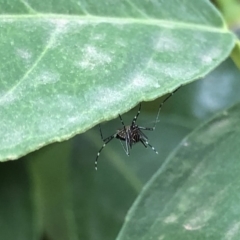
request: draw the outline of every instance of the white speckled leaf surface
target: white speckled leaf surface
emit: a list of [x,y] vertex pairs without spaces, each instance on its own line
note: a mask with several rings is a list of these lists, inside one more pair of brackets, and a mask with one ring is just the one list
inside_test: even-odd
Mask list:
[[0,78],[0,161],[17,158],[52,142],[65,140],[92,127],[102,121],[114,118],[119,113],[124,113],[141,101],[149,101],[173,90],[180,85],[190,82],[205,75],[214,68],[229,55],[235,43],[235,37],[225,27],[219,14],[207,0],[199,1],[187,0],[183,2],[174,0],[164,1],[157,0],[145,1],[88,1],[39,1],[33,0],[23,1],[8,1],[0,0],[0,50],[1,65]]

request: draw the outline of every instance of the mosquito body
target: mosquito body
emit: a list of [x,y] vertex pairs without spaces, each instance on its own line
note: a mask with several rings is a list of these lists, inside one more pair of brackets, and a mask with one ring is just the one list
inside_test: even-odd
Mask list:
[[126,131],[123,129],[117,130],[116,137],[118,139],[125,142],[128,138],[129,139],[129,143],[130,149],[135,143],[140,142],[142,141],[140,140],[147,140],[147,138],[145,134],[141,131],[137,125],[133,125],[135,126],[126,126]]
[[137,126],[136,122],[141,111],[141,103],[139,104],[139,108],[137,113],[133,119],[131,125],[125,125],[121,116],[120,114],[119,116],[120,120],[123,126],[123,128],[116,131],[116,133],[104,139],[102,133],[102,131],[100,125],[99,126],[100,134],[102,139],[104,143],[98,152],[97,155],[95,162],[95,168],[97,171],[97,164],[100,154],[103,149],[109,142],[115,138],[115,139],[119,139],[125,151],[128,156],[130,155],[130,150],[134,144],[138,143],[139,142],[146,148],[149,146],[157,155],[158,153],[154,147],[148,142],[148,137],[142,132],[145,131],[154,131],[156,127],[156,125],[158,121],[159,115],[163,105],[180,87],[174,91],[165,98],[163,102],[160,104],[155,122],[154,121],[153,127],[147,127]]
[[[147,137],[142,131],[143,130],[154,130],[151,128],[147,128],[139,126],[135,124],[136,119],[135,121],[132,122],[132,125],[122,127],[124,128],[116,131],[118,132],[115,134],[115,138],[120,140],[126,153],[128,155],[130,154],[130,150],[135,143],[141,142],[144,146],[145,147],[149,146],[157,153],[158,153],[155,149],[155,148],[151,146],[148,142],[148,138]],[[120,115],[119,116],[119,117],[123,125],[124,125],[123,121]],[[140,113],[141,105],[140,103],[138,112]],[[124,148],[124,146],[122,142],[124,142],[126,143],[126,147]]]

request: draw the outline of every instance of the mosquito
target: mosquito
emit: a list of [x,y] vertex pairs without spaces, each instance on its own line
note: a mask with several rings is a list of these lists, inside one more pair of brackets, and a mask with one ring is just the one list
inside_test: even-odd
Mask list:
[[[136,122],[140,114],[141,110],[141,104],[140,102],[139,107],[137,113],[134,117],[132,121],[131,125],[125,125],[123,120],[120,114],[119,113],[119,118],[122,124],[123,128],[116,131],[116,133],[106,138],[103,138],[102,130],[100,124],[99,127],[101,138],[104,143],[98,152],[97,155],[95,162],[95,170],[97,170],[97,167],[98,159],[102,151],[106,146],[108,143],[114,139],[119,139],[125,151],[128,156],[130,155],[130,150],[134,144],[140,142],[145,148],[149,147],[158,155],[158,151],[148,142],[148,138],[144,133],[143,131],[153,131],[156,129],[156,125],[159,120],[159,115],[163,105],[180,87],[178,87],[178,88],[168,95],[161,103],[159,107],[157,115],[153,125],[153,127],[143,127],[136,124]],[[125,148],[124,145],[124,141],[125,143]]]

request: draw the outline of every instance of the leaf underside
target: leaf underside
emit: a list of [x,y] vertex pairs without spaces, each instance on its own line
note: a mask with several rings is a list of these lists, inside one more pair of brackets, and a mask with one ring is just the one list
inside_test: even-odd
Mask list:
[[65,140],[92,127],[100,122],[112,119],[120,113],[126,112],[139,102],[152,100],[182,85],[204,76],[228,56],[235,44],[235,37],[225,29],[221,18],[218,13],[207,0],[195,2],[187,0],[184,5],[179,1],[174,0],[161,2],[157,1],[148,2],[128,1],[118,1],[118,7],[110,1],[99,2],[91,1],[73,1],[69,2],[49,1],[13,1],[7,3],[2,0],[0,14],[1,37],[0,42],[0,58],[2,59],[0,75],[0,161],[4,161],[17,158],[52,142]]

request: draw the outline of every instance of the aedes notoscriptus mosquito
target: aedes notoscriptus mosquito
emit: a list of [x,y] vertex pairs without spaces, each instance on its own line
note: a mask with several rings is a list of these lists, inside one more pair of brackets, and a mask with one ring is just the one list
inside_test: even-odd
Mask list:
[[[98,152],[97,155],[95,162],[95,168],[97,171],[97,164],[100,154],[104,148],[109,142],[115,138],[115,139],[119,139],[127,155],[129,156],[130,152],[130,150],[134,144],[138,143],[138,142],[142,143],[145,148],[149,147],[157,154],[158,154],[157,150],[148,142],[148,137],[142,132],[146,130],[149,131],[154,131],[156,127],[156,125],[158,121],[159,115],[163,105],[180,87],[178,87],[178,88],[168,95],[161,103],[159,107],[157,115],[153,125],[153,127],[143,127],[136,124],[136,122],[140,114],[141,110],[141,103],[139,104],[139,108],[137,113],[134,117],[132,121],[131,125],[125,125],[121,116],[120,114],[119,117],[123,127],[122,129],[116,131],[116,133],[104,139],[102,133],[101,126],[99,125],[100,134],[102,139],[104,143]],[[125,146],[124,148],[124,143],[122,142],[125,142]]]

